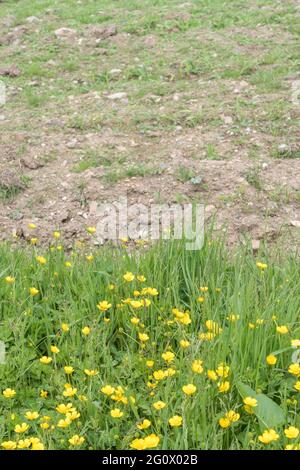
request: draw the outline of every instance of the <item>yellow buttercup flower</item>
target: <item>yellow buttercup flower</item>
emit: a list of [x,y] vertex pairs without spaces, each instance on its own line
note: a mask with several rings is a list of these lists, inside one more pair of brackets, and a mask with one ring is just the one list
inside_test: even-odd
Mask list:
[[90,334],[91,330],[88,326],[84,326],[86,327],[82,328],[82,330],[81,330],[83,335],[86,336],[88,336]]
[[149,428],[151,425],[151,421],[147,420],[149,419],[144,419],[141,423],[137,424],[137,428],[141,430],[143,430]]
[[140,282],[145,282],[146,281],[146,277],[142,275],[137,275],[137,280]]
[[250,414],[254,414],[253,407],[252,407],[248,405],[244,405],[243,407],[246,412],[246,413]]
[[203,371],[203,366],[202,368],[203,361],[201,360],[194,360],[191,367],[193,372],[199,374],[201,374]]
[[59,239],[61,235],[59,231],[55,231],[53,232],[53,236],[55,239]]
[[17,447],[17,443],[13,441],[3,441],[1,444],[2,447],[6,450],[15,450]]
[[296,381],[295,386],[294,384],[294,388],[296,391],[300,391],[300,381]]
[[29,290],[30,295],[33,297],[37,295],[38,293],[39,295],[39,290],[34,287],[30,287]]
[[260,262],[257,262],[256,265],[259,269],[264,270],[268,267],[268,265],[264,263]]
[[123,279],[127,282],[131,282],[133,281],[135,277],[133,273],[129,272],[127,272],[123,275]]
[[39,417],[39,413],[35,411],[34,412],[30,411],[28,411],[25,413],[25,417],[29,420],[35,420]]
[[130,320],[133,325],[138,325],[140,323],[140,319],[136,317],[132,317]]
[[130,448],[134,449],[135,450],[145,450],[146,448],[146,444],[144,439],[134,439],[130,444]]
[[36,228],[36,224],[32,223],[28,223],[28,228],[34,230]]
[[180,344],[180,346],[184,349],[188,348],[190,346],[190,342],[187,340],[181,340],[179,344]]
[[276,331],[281,334],[287,334],[289,331],[287,327],[288,326],[283,325],[281,326],[277,326]]
[[168,363],[174,360],[175,354],[173,352],[169,351],[168,351],[164,353],[162,353],[162,358]]
[[94,370],[84,369],[84,373],[88,376],[90,376],[90,377],[98,375],[100,373],[96,370]]
[[191,395],[195,393],[197,389],[197,387],[195,385],[191,384],[187,384],[182,387],[183,392],[187,395]]
[[101,388],[101,392],[105,394],[106,395],[110,396],[111,395],[115,392],[115,388],[110,385],[107,385]]
[[16,395],[16,391],[15,390],[10,388],[5,388],[7,389],[3,390],[2,395],[6,398],[12,398]]
[[104,301],[100,301],[97,305],[97,308],[102,312],[104,312],[111,308],[112,304],[105,300]]
[[208,378],[213,381],[215,381],[219,378],[218,377],[215,371],[213,370],[208,370],[207,373]]
[[265,430],[262,435],[258,436],[259,441],[265,444],[268,444],[279,439],[279,436],[274,429],[267,429],[269,430]]
[[162,370],[156,370],[158,371],[154,371],[153,374],[154,379],[158,381],[164,379],[165,377],[165,372]]
[[154,365],[154,361],[152,360],[147,360],[146,362],[146,366],[150,368],[152,368]]
[[171,427],[180,427],[182,425],[182,421],[183,421],[182,417],[178,415],[175,415],[169,419],[169,423]]
[[15,433],[21,434],[26,432],[27,430],[28,432],[29,426],[27,423],[23,423],[21,424],[17,424],[14,429]]
[[139,331],[138,335],[139,339],[141,342],[145,342],[149,340],[149,336],[147,334],[143,333],[140,333]]
[[47,263],[47,259],[45,257],[41,256],[37,256],[36,259],[36,261],[42,265],[45,265]]
[[40,425],[40,427],[41,429],[46,430],[50,428],[50,424],[46,422],[42,422]]
[[300,340],[298,339],[293,339],[295,340],[291,340],[291,345],[293,348],[297,348],[300,347]]
[[209,288],[206,286],[201,286],[200,289],[201,292],[208,292]]
[[231,423],[229,419],[225,417],[223,417],[219,419],[219,424],[222,428],[226,429],[226,428],[230,427]]
[[53,344],[50,348],[51,352],[54,354],[58,354],[60,351],[58,347],[54,345]]
[[153,406],[156,410],[160,410],[164,408],[165,408],[166,404],[166,403],[162,401],[158,401],[154,403],[153,402]]
[[160,441],[160,439],[157,435],[153,434],[151,434],[145,438],[144,439],[145,444],[146,448],[153,448],[157,447]]
[[289,366],[288,371],[289,373],[296,376],[300,376],[300,364],[298,363],[294,363]]
[[11,284],[13,284],[15,281],[15,277],[11,276],[9,276],[5,277],[5,279],[6,283]]
[[77,392],[77,388],[74,388],[68,384],[70,386],[66,387],[66,390],[64,390],[63,395],[65,397],[69,398],[75,396]]
[[92,226],[88,227],[87,228],[87,232],[90,234],[94,234],[96,231],[96,227]]
[[19,449],[25,449],[30,447],[31,446],[31,442],[29,438],[25,438],[27,439],[22,439],[18,440],[17,447]]
[[227,412],[225,416],[227,418],[231,421],[229,422],[235,422],[239,420],[240,418],[240,414],[232,410],[231,410]]
[[47,365],[51,363],[52,362],[52,358],[47,356],[42,356],[39,361],[40,361],[40,363]]
[[68,332],[70,328],[69,328],[68,324],[64,323],[62,323],[61,326],[62,331],[64,332]]
[[247,397],[243,399],[243,403],[248,406],[251,407],[256,407],[257,405],[257,400],[255,398],[249,397]]
[[40,392],[40,397],[43,398],[47,398],[48,394],[48,391],[42,390]]
[[74,368],[71,366],[64,366],[64,370],[67,375],[71,375],[74,371]]
[[230,383],[228,381],[224,381],[219,384],[218,389],[220,393],[226,393],[230,388]]
[[264,444],[269,444],[274,441],[278,441],[279,437],[279,434],[273,429],[267,429],[266,432],[265,430],[261,436],[258,436],[258,440]]
[[74,411],[75,409],[72,404],[73,403],[68,403],[67,405],[65,404],[59,404],[56,408],[57,413],[66,414]]
[[268,355],[266,358],[266,360],[267,364],[271,365],[275,365],[277,361],[277,360],[276,356],[275,356],[271,354],[272,355]]
[[85,438],[83,436],[75,435],[71,437],[68,441],[71,445],[76,446],[80,446],[85,440]]
[[114,418],[120,418],[122,417],[124,413],[118,408],[117,408],[110,410],[110,415]]
[[284,432],[285,436],[289,439],[294,439],[298,437],[299,433],[299,429],[293,426],[290,426],[284,430]]
[[64,418],[66,419],[60,419],[57,424],[57,428],[58,427],[63,429],[69,427],[72,422],[72,420],[68,417]]
[[216,371],[217,375],[224,378],[228,377],[230,369],[229,366],[223,363],[220,363],[217,368]]

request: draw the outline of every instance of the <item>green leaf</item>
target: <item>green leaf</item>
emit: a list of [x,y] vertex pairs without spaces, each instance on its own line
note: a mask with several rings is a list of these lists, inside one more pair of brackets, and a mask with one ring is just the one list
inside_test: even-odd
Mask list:
[[238,382],[237,387],[239,392],[243,399],[247,397],[251,397],[257,399],[257,406],[253,408],[253,410],[259,421],[260,426],[262,430],[269,428],[275,428],[281,426],[285,423],[285,414],[281,407],[277,404],[265,394],[258,394],[250,387],[242,382]]

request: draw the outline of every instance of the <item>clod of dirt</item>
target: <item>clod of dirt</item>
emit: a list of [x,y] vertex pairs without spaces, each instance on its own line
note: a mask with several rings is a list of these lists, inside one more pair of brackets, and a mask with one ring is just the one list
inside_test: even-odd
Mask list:
[[55,29],[55,34],[58,39],[66,40],[67,39],[72,39],[76,36],[77,32],[75,29],[63,27],[56,30]]
[[28,32],[27,31],[27,28],[23,26],[21,26],[14,28],[11,32],[7,33],[7,34],[0,37],[0,45],[10,45],[10,44],[19,42],[24,33]]
[[117,26],[114,24],[112,24],[104,27],[94,26],[94,25],[88,28],[88,36],[94,37],[95,39],[100,40],[106,39],[111,36],[113,36],[117,34]]
[[67,222],[70,218],[70,212],[68,210],[64,210],[66,211],[63,211],[58,214],[58,218],[61,223],[63,223]]
[[155,36],[151,35],[147,36],[144,40],[144,44],[149,47],[154,47],[156,43],[156,41]]
[[22,157],[20,161],[24,167],[29,169],[31,170],[35,170],[44,166],[44,164],[36,158],[26,157]]
[[12,78],[17,77],[19,76],[21,72],[18,66],[14,64],[13,65],[1,67],[0,70],[0,76],[7,76]]
[[297,228],[300,228],[300,220],[293,220],[292,222],[291,220],[291,225]]
[[3,191],[11,192],[12,191],[16,191],[20,190],[24,188],[24,186],[17,173],[9,169],[6,169],[0,173],[0,186]]

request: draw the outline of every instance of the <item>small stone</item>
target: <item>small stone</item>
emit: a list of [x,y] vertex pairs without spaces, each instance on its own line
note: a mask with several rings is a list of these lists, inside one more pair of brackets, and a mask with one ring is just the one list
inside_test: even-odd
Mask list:
[[252,241],[252,250],[254,254],[257,253],[258,249],[259,251],[260,244],[260,240],[254,239]]
[[286,153],[289,149],[288,145],[284,144],[280,144],[278,147],[278,152],[282,154]]
[[292,222],[291,220],[291,225],[297,228],[300,228],[300,220],[293,220]]
[[39,18],[38,18],[35,16],[30,16],[26,18],[26,22],[30,24],[33,23],[39,22],[40,21]]
[[66,143],[67,148],[72,149],[76,148],[77,144],[77,139],[74,139]]
[[123,92],[118,92],[107,96],[107,98],[111,100],[115,100],[126,99],[127,97],[127,93]]
[[112,69],[109,71],[109,75],[113,77],[116,76],[120,75],[122,71],[121,69]]

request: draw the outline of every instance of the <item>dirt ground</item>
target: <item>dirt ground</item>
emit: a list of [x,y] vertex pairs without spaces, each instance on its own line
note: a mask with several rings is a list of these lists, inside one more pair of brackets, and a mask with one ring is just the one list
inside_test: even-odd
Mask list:
[[[167,203],[204,202],[207,222],[215,215],[217,229],[226,231],[231,243],[246,235],[256,240],[274,241],[281,238],[287,246],[298,246],[300,237],[300,111],[299,30],[299,1],[250,1],[247,13],[235,0],[222,10],[205,2],[202,10],[195,2],[158,2],[156,7],[146,1],[144,10],[129,2],[110,2],[100,10],[93,2],[87,2],[89,9],[85,12],[83,2],[30,2],[19,3],[16,7],[9,1],[0,3],[0,78],[6,86],[6,103],[0,107],[0,238],[29,240],[34,234],[28,228],[29,221],[36,223],[39,241],[46,241],[54,230],[61,230],[68,242],[86,237],[86,227],[99,223],[95,214],[96,204],[118,201],[120,195],[127,195],[130,203]],[[71,3],[75,8],[66,15]]]

